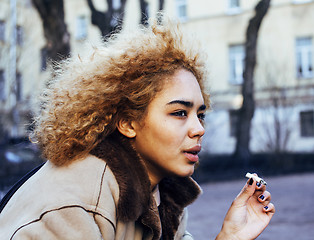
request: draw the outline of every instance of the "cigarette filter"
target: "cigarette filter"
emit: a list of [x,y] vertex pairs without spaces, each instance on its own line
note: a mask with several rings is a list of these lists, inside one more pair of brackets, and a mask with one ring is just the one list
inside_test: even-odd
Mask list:
[[266,181],[263,179],[257,176],[250,173],[247,173],[246,176],[248,178],[253,178],[253,179],[261,184],[267,185]]

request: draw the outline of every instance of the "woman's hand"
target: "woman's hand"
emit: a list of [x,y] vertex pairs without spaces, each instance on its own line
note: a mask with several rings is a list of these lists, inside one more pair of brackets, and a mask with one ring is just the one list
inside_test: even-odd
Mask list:
[[271,197],[270,193],[266,189],[266,185],[261,185],[251,178],[248,181],[239,194],[233,202],[225,217],[221,232],[219,234],[216,239],[217,240],[223,239],[224,240],[249,240],[257,238],[260,234],[266,227],[269,223],[275,211],[274,204],[270,203]]

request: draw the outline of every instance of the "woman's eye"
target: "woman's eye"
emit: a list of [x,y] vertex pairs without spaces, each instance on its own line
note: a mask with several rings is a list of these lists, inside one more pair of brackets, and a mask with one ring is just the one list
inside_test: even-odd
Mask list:
[[186,117],[187,116],[187,112],[183,110],[179,111],[177,111],[170,114],[177,117]]
[[199,113],[198,116],[198,118],[202,121],[206,120],[205,119],[205,115],[206,117],[205,113]]

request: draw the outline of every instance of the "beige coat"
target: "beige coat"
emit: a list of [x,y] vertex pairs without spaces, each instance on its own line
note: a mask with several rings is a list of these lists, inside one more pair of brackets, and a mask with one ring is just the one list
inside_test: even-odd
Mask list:
[[[132,173],[132,179],[136,178],[141,186],[135,187],[129,181],[129,177],[124,177],[125,172],[115,169],[117,165],[110,163],[112,159],[115,163],[122,157],[117,151],[110,151],[120,157],[113,157],[109,160],[107,156],[108,161],[104,161],[103,154],[108,155],[108,149],[113,150],[111,143],[105,142],[99,145],[100,154],[96,148],[94,155],[90,155],[83,159],[73,162],[67,166],[57,167],[48,161],[42,168],[25,183],[13,196],[0,215],[0,240],[15,239],[90,239],[120,240],[145,239],[159,239],[162,231],[164,240],[169,239],[192,239],[190,235],[185,231],[186,223],[185,205],[191,202],[192,198],[188,198],[188,203],[174,203],[173,198],[167,195],[167,188],[172,186],[172,180],[167,180],[165,184],[160,184],[161,206],[160,215],[162,219],[160,220],[156,203],[151,194],[144,194],[147,180],[143,176],[136,177]],[[125,166],[131,174],[133,167]],[[196,186],[195,191],[197,191],[197,185],[191,180],[187,180]],[[182,186],[187,187],[185,178]],[[125,154],[132,150],[126,149]],[[136,170],[136,163],[132,162]],[[172,214],[164,214],[170,212]]]

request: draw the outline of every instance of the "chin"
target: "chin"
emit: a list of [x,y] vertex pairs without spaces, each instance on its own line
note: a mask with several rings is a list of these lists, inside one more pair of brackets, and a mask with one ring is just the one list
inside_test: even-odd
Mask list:
[[189,168],[182,170],[184,171],[177,172],[177,173],[176,175],[180,177],[187,177],[191,176],[194,172],[194,164],[193,167],[189,167]]

